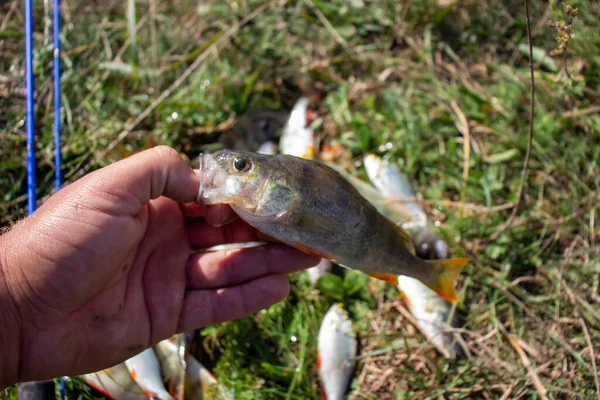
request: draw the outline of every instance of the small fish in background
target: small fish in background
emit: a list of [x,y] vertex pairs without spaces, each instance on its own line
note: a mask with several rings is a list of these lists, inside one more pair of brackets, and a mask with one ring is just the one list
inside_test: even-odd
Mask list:
[[416,200],[416,195],[406,176],[402,173],[390,163],[373,154],[369,154],[363,158],[363,163],[369,179],[382,195],[390,199],[397,200],[407,211],[411,217],[410,221],[403,222],[402,226],[405,230],[412,225],[417,226],[421,228],[427,225],[427,216]]
[[160,341],[154,348],[161,366],[161,371],[164,378],[169,382],[170,387],[174,378],[176,381],[172,384],[177,384],[182,371],[185,373],[185,398],[196,399],[209,399],[232,400],[234,399],[223,386],[218,381],[215,376],[194,357],[188,353],[186,356],[186,367],[184,370],[179,358],[178,346],[173,339]]
[[282,130],[288,119],[288,113],[282,110],[257,110],[238,117],[233,127],[220,135],[218,141],[223,148],[247,151],[258,151],[261,145],[267,142],[277,143],[281,135]]
[[93,373],[82,375],[80,376],[87,384],[100,392],[107,398],[117,400],[147,400],[148,397],[132,377],[124,362],[113,367]]
[[160,363],[153,348],[148,348],[139,354],[125,361],[125,364],[131,376],[148,396],[163,400],[173,400],[172,396],[166,389],[162,380]]
[[420,330],[424,335],[436,348],[441,354],[448,358],[454,359],[460,350],[458,343],[455,339],[453,333],[448,330],[457,325],[458,319],[457,314],[452,312],[452,308],[451,304],[443,300],[434,292],[416,280],[412,278],[404,276],[399,276],[398,281],[398,287],[407,307],[412,314],[419,325]]
[[397,286],[397,275],[406,275],[420,280],[442,297],[450,301],[458,301],[454,283],[468,259],[458,258],[439,260],[425,260],[416,256],[414,246],[408,234],[393,222],[386,218],[346,180],[339,173],[320,162],[284,155],[265,155],[254,153],[224,150],[213,153],[200,155],[200,167],[198,171],[201,183],[196,201],[200,204],[229,204],[239,217],[260,231],[280,241],[304,251],[327,259],[347,268],[356,269]]
[[355,334],[353,330],[352,322],[349,318],[341,303],[336,303],[330,307],[324,318],[320,327],[318,338],[318,371],[322,385],[323,397],[329,400],[342,400],[348,388],[356,367],[357,342]]
[[[436,234],[430,226],[426,213],[415,200],[416,196],[408,180],[396,166],[370,153],[364,159],[364,165],[369,179],[373,184],[384,196],[397,201],[410,213],[413,218],[403,224],[411,234],[417,253],[424,258],[437,258],[442,259],[448,256],[448,244]],[[451,320],[452,305],[440,297],[433,291],[416,279],[405,276],[398,276],[398,287],[408,308],[419,324],[422,332],[433,345],[443,354],[449,358],[454,358],[459,348],[453,334],[446,330],[458,324],[457,314],[453,314]]]

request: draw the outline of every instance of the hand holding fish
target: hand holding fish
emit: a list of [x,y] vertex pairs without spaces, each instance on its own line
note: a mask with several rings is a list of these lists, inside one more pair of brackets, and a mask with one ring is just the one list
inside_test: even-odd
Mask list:
[[236,217],[227,205],[202,206],[194,203],[200,187],[199,176],[170,148],[161,146],[140,153],[94,172],[56,193],[34,213],[0,237],[0,390],[14,382],[88,373],[112,366],[127,359],[173,334],[248,315],[283,299],[289,290],[285,274],[315,265],[319,259],[278,243],[271,243],[261,247],[210,252],[192,252],[225,243],[255,241],[273,241]]

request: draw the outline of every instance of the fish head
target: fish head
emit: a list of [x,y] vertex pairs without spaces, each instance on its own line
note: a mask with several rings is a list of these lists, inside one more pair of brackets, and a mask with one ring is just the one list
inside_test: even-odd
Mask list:
[[200,178],[200,187],[197,202],[201,204],[231,204],[234,210],[258,217],[269,216],[284,213],[296,199],[295,193],[289,186],[281,167],[282,160],[276,156],[247,152],[228,150],[223,150],[213,153],[201,154],[199,158],[200,162],[199,174]]

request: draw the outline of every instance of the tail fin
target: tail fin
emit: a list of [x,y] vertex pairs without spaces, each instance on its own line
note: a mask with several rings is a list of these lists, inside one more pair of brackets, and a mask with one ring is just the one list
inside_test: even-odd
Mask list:
[[455,290],[455,282],[459,275],[462,268],[469,262],[468,258],[458,258],[430,261],[427,262],[432,265],[433,269],[430,281],[427,285],[444,299],[450,302],[458,302],[458,296]]

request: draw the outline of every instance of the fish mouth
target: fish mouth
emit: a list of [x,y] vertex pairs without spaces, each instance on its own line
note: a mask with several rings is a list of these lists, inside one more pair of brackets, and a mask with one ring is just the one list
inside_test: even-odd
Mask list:
[[219,161],[215,153],[201,153],[198,157],[199,163],[199,167],[198,171],[200,183],[198,194],[195,203],[207,205],[215,204],[224,202],[226,195],[226,188],[227,174],[219,163]]
[[199,164],[199,168],[198,172],[200,181],[200,185],[199,190],[197,197],[196,202],[201,204],[204,196],[205,188],[205,181],[203,178],[203,176],[206,170],[205,164],[205,160],[206,156],[202,153],[198,156]]
[[211,204],[210,198],[212,197],[211,192],[215,187],[215,163],[212,155],[207,153],[202,153],[198,156],[199,164],[199,168],[198,172],[200,180],[200,185],[197,197],[196,202],[200,204]]

